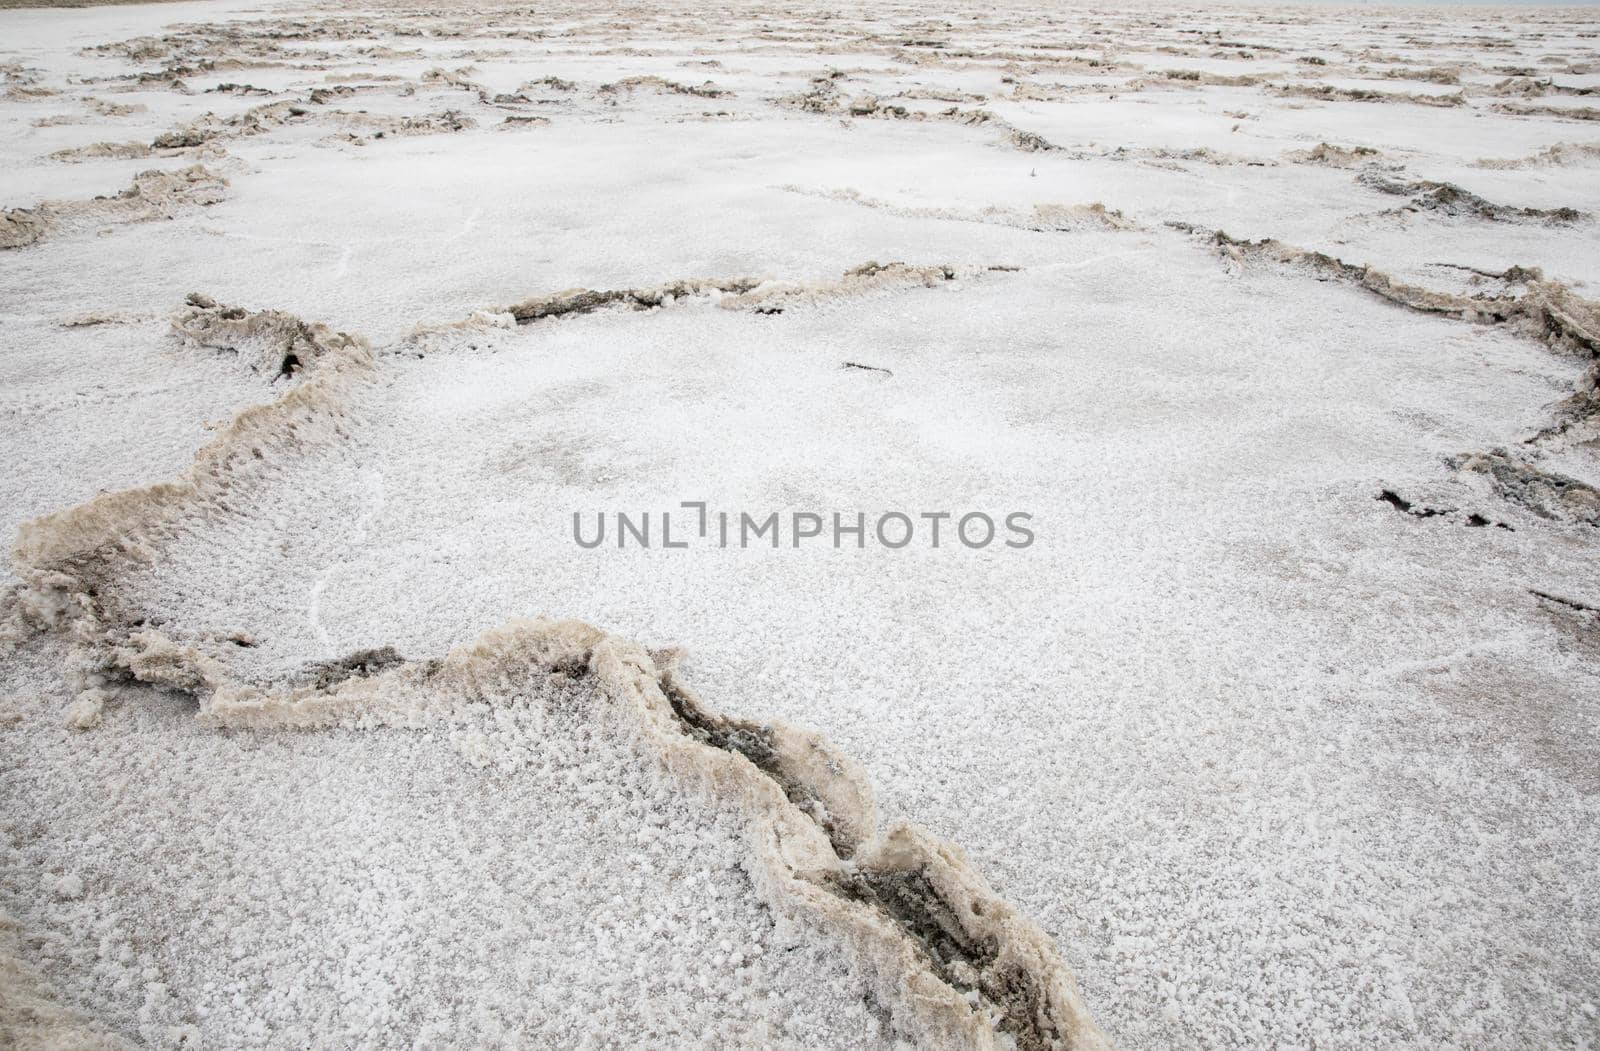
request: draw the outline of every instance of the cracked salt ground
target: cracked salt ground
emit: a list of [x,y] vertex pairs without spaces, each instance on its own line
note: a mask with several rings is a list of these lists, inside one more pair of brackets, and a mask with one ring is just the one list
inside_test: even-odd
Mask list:
[[[29,639],[6,661],[3,909],[0,1020],[170,1044],[194,1025],[207,1042],[481,1045],[488,1042],[1092,1045],[1066,971],[1119,1045],[1520,1046],[1595,1042],[1596,696],[1593,361],[1539,344],[1535,316],[1479,326],[1382,302],[1352,272],[1455,295],[1522,295],[1528,283],[1477,276],[1535,267],[1569,295],[1592,300],[1600,223],[1547,221],[1505,208],[1599,212],[1585,109],[1597,75],[1584,19],[1555,12],[1188,11],[939,11],[630,10],[626,26],[579,8],[393,10],[265,12],[230,3],[3,14],[0,207],[64,201],[45,237],[0,254],[7,332],[4,527],[67,509],[22,537],[20,612],[77,632]],[[757,509],[1028,508],[1041,531],[1029,551],[581,551],[569,537],[572,510],[657,510],[694,498]],[[637,670],[638,711],[671,718],[649,743],[567,715],[592,699],[594,660],[553,706],[487,703],[471,657],[509,616],[572,613],[652,645],[685,644],[684,680],[747,725],[686,716],[674,672]],[[135,215],[105,202],[143,172],[200,165],[227,179],[226,192]],[[664,824],[677,838],[644,848],[667,872],[711,870],[716,915],[687,923],[711,894],[629,890],[629,837]],[[293,844],[345,874],[359,848],[381,859],[355,900],[385,910],[401,895],[425,922],[319,912],[353,890],[261,843]],[[842,868],[865,806],[846,755],[861,761],[889,826],[907,816],[969,851],[889,839]],[[279,315],[246,332],[206,323],[183,345],[163,321],[192,290]],[[1374,182],[1458,185],[1501,219],[1412,208]],[[616,918],[617,965],[582,956],[595,912]],[[375,361],[301,323],[303,317],[374,341]],[[825,732],[839,752],[764,723],[779,718]],[[1163,225],[1227,231],[1223,252]],[[840,277],[868,259],[929,268]],[[205,922],[148,904],[203,899]],[[647,290],[605,304],[564,290]],[[121,682],[130,673],[177,688],[161,697]],[[1383,493],[1450,515],[1398,515]],[[695,972],[680,982],[658,925]],[[340,714],[362,726],[286,733]],[[478,933],[518,962],[508,980]],[[1288,244],[1349,263],[1319,270]],[[540,668],[514,645],[503,668]],[[275,404],[207,434],[240,407]]]
[[[147,1046],[365,1046],[407,1033],[406,1046],[589,1046],[758,1043],[773,1047],[889,1046],[847,962],[804,930],[777,921],[751,891],[739,815],[691,803],[628,748],[585,681],[535,679],[510,696],[468,709],[428,732],[389,730],[247,733],[202,729],[188,706],[147,688],[127,688],[111,732],[76,738],[68,730],[32,740],[36,760],[7,774],[7,793],[31,800],[32,822],[13,831],[0,879],[36,899],[23,928],[31,958],[104,1027]],[[31,688],[5,707],[8,721],[48,718],[60,695]],[[50,673],[40,659],[6,673],[8,692]],[[47,775],[57,763],[84,773],[69,781]]]
[[[1482,1022],[1456,1021],[1415,976],[1539,947],[1556,975],[1585,968],[1575,883],[1545,880],[1539,909],[1511,901],[1529,879],[1523,844],[1441,823],[1444,789],[1479,812],[1539,810],[1542,850],[1581,850],[1588,764],[1509,710],[1442,736],[1405,713],[1459,701],[1458,675],[1487,689],[1539,688],[1550,720],[1589,728],[1588,671],[1565,654],[1567,627],[1528,632],[1529,583],[1593,579],[1581,549],[1401,530],[1371,497],[1374,478],[1430,478],[1441,455],[1500,441],[1513,402],[1534,429],[1577,367],[1513,334],[1380,305],[1367,292],[1264,270],[1231,277],[1197,251],[1184,264],[1184,286],[1149,291],[1156,316],[1187,314],[1190,330],[1130,333],[1114,290],[1141,268],[1138,256],[1108,264],[1112,273],[1041,269],[786,311],[780,319],[692,304],[646,313],[624,309],[434,340],[424,357],[385,354],[339,410],[348,432],[275,466],[265,485],[232,494],[228,513],[158,543],[157,562],[131,568],[106,592],[255,682],[305,673],[305,657],[391,644],[412,657],[434,654],[513,614],[577,612],[649,642],[687,644],[695,677],[733,711],[823,724],[886,790],[885,804],[957,838],[1058,936],[1089,990],[1123,1028],[1118,1002],[1150,985],[1175,990],[1147,1033],[1226,1019],[1247,1042],[1332,1025],[1324,1011],[1297,1021],[1257,1013],[1255,983],[1289,970],[1320,1000],[1367,997],[1360,1016],[1337,1019],[1374,1035],[1482,1024],[1532,994],[1501,989]],[[783,553],[578,551],[567,533],[574,508],[663,508],[686,492],[720,506],[919,507],[956,493],[964,507],[988,507],[1004,493],[1061,531],[1026,553]],[[1047,332],[1060,302],[1082,303],[1074,333],[999,355],[967,305],[977,295],[1019,332]],[[894,371],[892,392],[838,368],[844,349],[861,346]],[[1374,308],[1390,323],[1350,347],[1336,333]],[[1115,450],[1071,438],[1109,428],[1121,434]],[[1224,416],[1259,419],[1249,434],[1216,430]],[[1318,916],[1316,953],[1298,939],[1304,915]],[[1303,306],[1292,320],[1266,306],[1291,293]],[[1116,820],[1094,815],[1095,799],[1118,799]],[[368,500],[373,471],[383,473],[384,505]],[[1146,917],[1177,913],[1177,928],[1150,928]],[[1006,645],[972,646],[979,624]],[[1050,814],[1078,813],[1068,839]],[[251,646],[227,641],[248,624]]]

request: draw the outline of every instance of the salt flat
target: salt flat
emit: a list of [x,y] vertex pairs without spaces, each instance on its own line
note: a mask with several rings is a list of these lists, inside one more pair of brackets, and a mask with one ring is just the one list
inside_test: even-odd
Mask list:
[[[1600,1041],[1600,822],[1600,305],[1600,68],[1594,8],[911,6],[280,5],[224,2],[0,11],[0,410],[5,416],[0,526],[11,534],[0,711],[0,1033],[19,1047],[1583,1047]],[[968,546],[952,530],[967,513],[1026,514],[1031,544]],[[717,543],[716,513],[778,515],[779,542]],[[618,544],[616,512],[652,521],[651,545]],[[898,512],[919,532],[898,549],[873,527]],[[818,516],[822,539],[795,541],[796,514]],[[951,513],[936,548],[921,513]]]

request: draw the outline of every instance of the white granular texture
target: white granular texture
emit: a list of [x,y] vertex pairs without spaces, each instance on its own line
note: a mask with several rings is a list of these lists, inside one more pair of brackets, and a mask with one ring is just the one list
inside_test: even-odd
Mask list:
[[[1586,1047],[1600,1044],[1600,501],[1594,392],[1600,292],[1600,54],[1583,10],[1202,8],[632,6],[271,7],[229,1],[0,13],[0,246],[0,532],[24,541],[3,576],[18,638],[0,666],[0,1042],[30,1047],[891,1047],[911,1032],[845,927],[798,923],[755,881],[749,808],[685,786],[605,718],[583,679],[410,728],[212,729],[194,717],[213,698],[184,676],[197,654],[249,687],[304,683],[328,662],[384,647],[425,662],[520,616],[576,617],[648,647],[683,646],[685,678],[722,713],[813,728],[861,765],[886,821],[908,818],[951,844],[1057,947],[1095,1018],[1119,1047]],[[802,548],[582,549],[571,516],[675,513],[685,500],[736,513],[1031,512],[1030,548]],[[75,567],[129,629],[153,632],[142,674],[176,690],[78,674],[107,644],[68,632],[74,609],[39,573],[107,529],[115,542]],[[231,489],[183,488],[197,449],[246,432],[265,442]],[[302,400],[298,446],[284,455],[269,407]],[[327,363],[365,340],[372,357],[324,392]],[[265,405],[259,432],[229,421]]]

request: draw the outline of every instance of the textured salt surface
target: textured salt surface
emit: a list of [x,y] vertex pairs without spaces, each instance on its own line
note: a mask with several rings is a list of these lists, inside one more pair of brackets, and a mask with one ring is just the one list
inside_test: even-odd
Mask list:
[[[30,763],[8,775],[8,793],[34,809],[7,858],[7,884],[32,890],[27,954],[47,972],[66,972],[97,991],[98,1020],[148,1046],[366,1046],[391,1044],[403,1032],[409,1045],[550,1046],[673,1044],[847,1045],[880,1030],[847,966],[800,930],[779,928],[751,891],[736,821],[688,805],[605,733],[584,687],[556,685],[497,708],[463,712],[437,729],[247,734],[198,728],[191,707],[146,690],[125,693],[115,732],[84,737],[64,728],[31,742]],[[9,709],[6,717],[60,726],[61,696],[44,693]],[[49,775],[51,769],[79,771],[71,781]]]
[[[0,253],[7,442],[0,519],[24,533],[12,568],[21,639],[6,665],[0,908],[17,922],[2,956],[8,1034],[95,1032],[148,1044],[439,1046],[540,1043],[843,1046],[1095,1039],[1066,992],[1007,998],[1075,974],[1093,1016],[1121,1046],[1519,1046],[1595,1042],[1597,708],[1596,273],[1599,61],[1581,14],[1208,10],[1114,14],[1009,8],[785,14],[637,9],[624,26],[580,9],[344,13],[168,5],[71,13],[9,12],[0,179],[12,248]],[[646,737],[598,698],[599,671],[494,696],[429,685],[428,661],[525,615],[574,616],[649,646],[685,646],[684,676],[721,712],[815,728],[860,765],[889,827],[904,817],[965,848],[973,864],[927,895],[880,849],[862,854],[860,882],[823,841],[798,869],[759,830],[783,827],[808,844],[855,809],[811,801],[854,783],[811,771],[774,798],[763,773],[692,719]],[[581,550],[572,512],[670,510],[684,499],[737,510],[1030,510],[1039,538],[1028,550]],[[84,503],[97,493],[179,478],[198,447],[252,434],[222,486]],[[980,873],[1021,916],[989,929],[959,904]],[[95,201],[203,164],[202,192]],[[234,411],[287,398],[304,407],[292,435],[275,408],[228,430]],[[336,729],[270,729],[337,710],[367,718]],[[326,370],[364,337],[373,355],[325,385]],[[351,694],[331,682],[360,650]],[[58,603],[89,595],[89,619]]]

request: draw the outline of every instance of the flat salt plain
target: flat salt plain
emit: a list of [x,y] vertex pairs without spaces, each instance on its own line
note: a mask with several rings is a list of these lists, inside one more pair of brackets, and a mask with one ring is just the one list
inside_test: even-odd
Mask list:
[[[0,711],[0,1036],[21,1047],[1026,1046],[1583,1047],[1600,1042],[1600,467],[1595,365],[1600,329],[1600,25],[1594,9],[921,6],[267,5],[224,3],[0,11],[0,285],[1,527],[15,533]],[[959,907],[920,924],[880,902],[807,910],[802,885],[772,878],[774,797],[742,756],[700,777],[639,725],[614,677],[557,658],[536,617],[575,618],[645,648],[722,714],[817,731],[875,793],[879,828],[909,821],[945,843],[1051,947],[1032,974],[1073,975],[1093,1024],[1017,1024],[994,989],[949,962],[990,937]],[[685,499],[748,512],[1030,511],[1037,540],[1027,549],[789,547],[579,548],[573,512],[675,510]],[[872,868],[875,851],[827,857],[826,880]],[[569,290],[635,291],[598,304]]]

